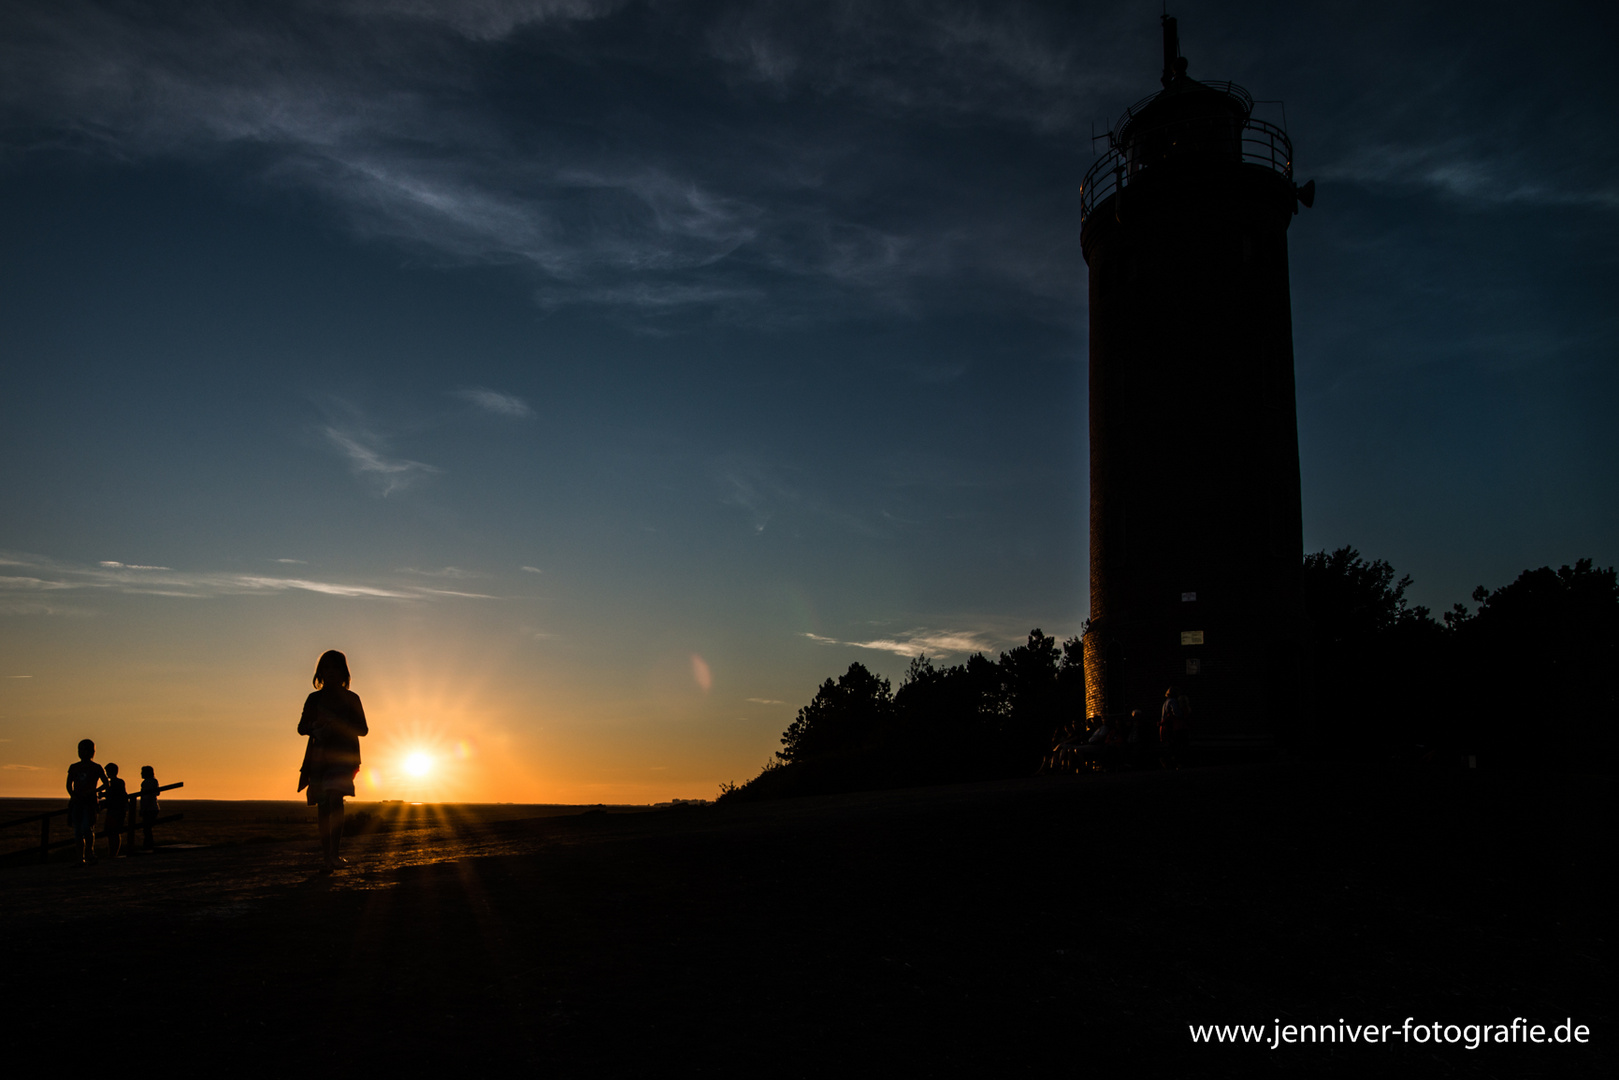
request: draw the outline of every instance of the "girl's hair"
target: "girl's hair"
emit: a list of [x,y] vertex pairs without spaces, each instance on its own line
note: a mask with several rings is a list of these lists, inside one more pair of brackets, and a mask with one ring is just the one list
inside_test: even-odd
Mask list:
[[153,766],[149,765],[145,765],[141,767],[141,773],[142,777],[155,777]]
[[350,673],[343,653],[336,650],[329,650],[320,656],[312,681],[317,690],[329,686],[338,686],[346,690],[350,682]]

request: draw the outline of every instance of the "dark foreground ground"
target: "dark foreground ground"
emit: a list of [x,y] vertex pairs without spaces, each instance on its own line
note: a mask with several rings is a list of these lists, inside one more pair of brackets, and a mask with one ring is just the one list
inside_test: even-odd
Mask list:
[[[232,1074],[451,1075],[643,1076],[674,1072],[748,1076],[1076,1074],[1135,1076],[1615,1076],[1611,824],[1615,783],[1606,778],[1264,766],[1135,775],[1071,777],[633,814],[591,814],[510,822],[443,819],[364,837],[348,849],[356,866],[330,879],[315,874],[314,837],[175,852],[83,869],[66,864],[0,869],[1,1024],[9,1054],[36,1049],[56,1062],[91,1053],[103,1065]],[[1493,1047],[1415,1045],[1208,1046],[1192,1042],[1190,1024],[1405,1023],[1586,1024],[1590,1044]]]

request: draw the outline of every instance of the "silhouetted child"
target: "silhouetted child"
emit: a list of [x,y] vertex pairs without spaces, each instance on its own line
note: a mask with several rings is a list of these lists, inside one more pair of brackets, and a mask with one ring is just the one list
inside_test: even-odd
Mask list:
[[158,801],[159,785],[152,766],[146,765],[141,768],[142,779],[139,791],[139,808],[143,834],[143,851],[148,852],[154,851],[152,828],[158,813]]
[[106,780],[105,792],[106,806],[106,830],[109,841],[109,856],[113,858],[126,857],[120,852],[129,804],[126,782],[118,776],[119,769],[115,763],[109,763],[105,766]]
[[95,745],[91,739],[83,739],[78,745],[79,760],[68,767],[66,789],[70,797],[68,819],[76,840],[80,842],[80,864],[95,863],[95,832],[98,798],[108,779],[102,767],[94,761]]

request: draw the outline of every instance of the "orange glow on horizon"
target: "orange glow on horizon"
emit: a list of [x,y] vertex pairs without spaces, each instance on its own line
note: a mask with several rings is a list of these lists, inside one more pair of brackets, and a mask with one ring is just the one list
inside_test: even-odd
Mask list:
[[7,726],[0,755],[0,798],[62,799],[63,776],[81,736],[96,740],[98,762],[118,761],[127,775],[150,763],[163,783],[185,782],[173,799],[304,801],[297,785],[306,740],[294,731],[320,645],[344,646],[369,723],[355,795],[362,802],[648,805],[673,799],[713,798],[722,782],[750,779],[782,727],[774,718],[737,719],[737,693],[767,694],[763,688],[737,689],[730,665],[678,646],[653,658],[640,679],[616,684],[570,661],[541,665],[511,642],[415,621],[374,621],[370,608],[341,608],[353,616],[312,647],[308,642],[306,603],[296,605],[300,618],[288,626],[260,618],[244,599],[184,611],[186,618],[169,625],[157,599],[139,598],[138,608],[97,622],[45,624],[16,655],[32,667],[32,678],[0,682],[0,718]]

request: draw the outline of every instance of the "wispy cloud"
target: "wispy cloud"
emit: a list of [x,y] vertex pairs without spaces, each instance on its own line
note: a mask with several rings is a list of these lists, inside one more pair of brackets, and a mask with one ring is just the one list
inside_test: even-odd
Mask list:
[[1307,118],[1294,132],[1302,175],[1405,195],[1422,191],[1483,211],[1528,206],[1583,208],[1605,213],[1619,209],[1619,144],[1611,137],[1613,93],[1608,62],[1612,34],[1578,32],[1579,20],[1524,21],[1505,9],[1466,8],[1466,34],[1454,35],[1458,6],[1386,3],[1376,12],[1365,6],[1315,9],[1311,17],[1278,26],[1274,55],[1297,57],[1289,110]]
[[712,467],[722,504],[739,508],[746,517],[754,534],[763,534],[778,517],[785,515],[800,522],[811,519],[831,523],[843,530],[867,537],[880,538],[889,535],[886,531],[813,490],[807,490],[798,483],[794,470],[782,468],[758,457],[742,454],[734,454],[717,460]]
[[[923,114],[943,123],[985,118],[1046,131],[1073,131],[1112,69],[1085,62],[1074,30],[1019,9],[996,15],[946,5],[934,10],[766,5],[678,10],[606,0],[350,0],[339,5],[225,3],[162,13],[74,0],[22,2],[0,10],[0,111],[16,133],[7,153],[72,152],[135,161],[160,157],[252,162],[262,182],[317,193],[361,236],[405,245],[442,261],[527,267],[541,304],[610,307],[654,320],[694,309],[731,323],[840,318],[861,308],[910,308],[918,292],[966,274],[978,281],[960,295],[981,295],[983,283],[1067,295],[1081,266],[1076,242],[1064,244],[1057,268],[1041,249],[1068,232],[1022,197],[962,198],[949,169],[905,164],[882,135],[840,126],[833,132],[757,110],[757,79],[806,98],[847,97],[857,113]],[[682,93],[625,103],[622,90],[647,72],[713,81],[716,55],[735,76],[731,110],[721,81],[695,105]],[[544,70],[529,99],[486,93],[484,73],[500,67]],[[589,53],[575,29],[615,12],[612,47]],[[357,439],[365,470],[399,480],[398,461]],[[940,199],[949,213],[992,205],[1003,220],[940,222]]]
[[355,475],[375,483],[381,495],[386,496],[406,489],[423,476],[441,473],[441,469],[422,462],[387,456],[380,447],[382,440],[372,433],[361,431],[346,431],[329,426],[323,431],[328,440],[343,453]]
[[34,766],[25,764],[4,764],[0,769],[16,771],[44,771],[43,767]]
[[893,653],[904,657],[959,655],[978,653],[993,654],[999,647],[999,643],[981,632],[965,631],[939,631],[919,629],[887,638],[880,638],[864,641],[845,641],[806,632],[801,635],[822,644],[844,646]]
[[752,697],[744,699],[749,702],[764,705],[781,705],[786,703],[776,699],[767,699]]
[[532,415],[532,410],[529,405],[517,396],[483,388],[465,388],[455,392],[455,396],[463,399],[490,413],[516,418],[525,418]]
[[[1087,129],[1152,88],[1155,24],[1134,5],[724,2],[691,6],[587,0],[350,0],[257,5],[238,0],[175,6],[15,0],[0,7],[0,155],[79,154],[127,162],[175,158],[252,171],[255,183],[313,194],[362,238],[402,246],[429,261],[521,268],[541,306],[610,309],[641,327],[677,327],[681,316],[768,326],[977,307],[1029,311],[1069,324],[1085,301],[1074,186],[1089,162]],[[1330,6],[1295,20],[1234,21],[1230,40],[1208,25],[1189,44],[1212,77],[1264,77],[1254,90],[1293,98],[1304,177],[1423,187],[1477,205],[1561,205],[1619,210],[1604,37],[1487,13],[1469,16],[1467,35],[1454,34],[1452,11],[1391,3]],[[358,468],[392,491],[423,471],[348,431]],[[956,379],[958,363],[921,368],[921,378]],[[501,415],[524,416],[492,398],[472,403]]]
[[541,574],[544,572],[540,569],[532,566],[525,565],[520,568],[522,571],[537,574]]
[[786,487],[759,475],[758,470],[733,467],[724,470],[721,477],[725,490],[722,502],[741,508],[749,517],[754,533],[763,533],[773,515],[769,503],[796,500],[796,494]]
[[87,613],[77,605],[54,603],[29,602],[0,599],[0,615],[13,616],[80,616]]
[[9,576],[0,576],[0,591],[45,591],[72,588],[76,586],[69,583],[29,576]]
[[485,599],[490,600],[499,598],[493,595],[456,590],[425,588],[416,590],[421,596],[437,596],[472,599]]
[[500,598],[487,594],[384,581],[348,581],[262,575],[148,568],[136,569],[120,563],[87,565],[68,564],[42,557],[12,556],[6,560],[9,566],[26,566],[32,574],[0,576],[0,605],[13,614],[53,614],[60,610],[23,597],[47,592],[80,595],[115,594],[200,599],[230,595],[272,595],[302,592],[342,598],[410,601],[427,601],[439,598],[491,600]]
[[1462,138],[1433,144],[1405,145],[1385,143],[1363,144],[1313,172],[1323,181],[1340,181],[1381,187],[1426,188],[1450,198],[1477,204],[1567,206],[1619,210],[1619,187],[1604,183],[1585,187],[1570,186],[1570,180],[1578,181],[1565,170],[1548,170],[1543,161],[1522,161],[1513,153],[1475,144],[1477,140]]
[[474,41],[492,41],[504,38],[520,28],[536,23],[582,21],[600,17],[624,6],[627,0],[343,0],[337,7],[345,12],[360,16],[379,16],[443,24]]
[[[242,575],[189,575],[175,582],[182,589],[203,589],[210,585],[227,589],[234,586],[245,592],[304,591],[342,597],[357,597],[407,599],[427,593],[432,590],[413,590],[407,591],[364,585],[290,578],[276,578]],[[188,596],[189,592],[176,590],[159,595]]]
[[1097,94],[1121,88],[1116,64],[1099,64],[1081,46],[1096,48],[1094,30],[1107,19],[1103,12],[1089,12],[1090,39],[1075,37],[1073,23],[1054,10],[1010,4],[991,7],[946,4],[811,5],[786,18],[783,5],[759,4],[737,5],[719,18],[707,36],[712,52],[743,75],[778,89],[829,97],[850,97],[883,112],[997,119],[1044,131],[1072,130],[1087,118],[1086,109]]

